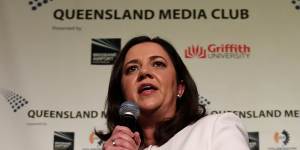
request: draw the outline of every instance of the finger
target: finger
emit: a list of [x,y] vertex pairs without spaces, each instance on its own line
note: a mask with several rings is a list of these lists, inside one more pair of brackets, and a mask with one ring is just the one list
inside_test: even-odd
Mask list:
[[123,132],[129,136],[132,137],[134,137],[134,134],[128,127],[122,126],[117,125],[113,131],[113,133],[116,132]]
[[138,140],[137,138],[137,142],[134,138],[135,134],[131,132],[131,130],[129,128],[121,126],[116,126],[114,130],[113,131],[112,136],[108,139],[108,143],[112,143],[107,145],[124,148],[129,149],[138,149],[139,145]]
[[113,150],[117,149],[117,147],[113,145],[112,145],[110,141],[106,141],[103,145],[102,149],[105,150]]
[[112,143],[113,143],[115,144],[111,144],[115,147],[124,148],[128,150],[134,150],[138,148],[138,145],[135,144],[133,139],[131,139],[131,142],[120,138],[116,139],[114,139]]
[[136,132],[135,131],[134,136],[133,138],[136,144],[136,145],[140,146],[141,142],[141,140],[139,132]]
[[132,149],[138,149],[140,145],[141,141],[140,137],[138,132],[134,133],[128,128],[124,126],[116,126],[113,131],[112,136],[107,140],[111,142],[110,146],[112,146],[112,141],[114,141],[115,145],[115,147],[120,147],[131,150]]
[[112,142],[110,141],[108,141],[104,143],[102,149],[105,150],[128,150],[128,149],[121,147],[116,144],[112,144]]
[[134,137],[131,137],[126,134],[122,132],[119,132],[117,136],[116,134],[117,139],[119,139],[123,141],[125,141],[132,145],[132,146],[136,146],[137,145],[134,139]]
[[[117,128],[115,128],[111,137],[110,140],[122,139],[122,141],[125,140],[123,141],[127,142],[133,146],[133,147],[137,145],[134,139],[132,138],[135,136],[132,132],[127,130],[128,129],[127,127],[117,126],[115,127]],[[123,143],[125,142],[121,142]]]

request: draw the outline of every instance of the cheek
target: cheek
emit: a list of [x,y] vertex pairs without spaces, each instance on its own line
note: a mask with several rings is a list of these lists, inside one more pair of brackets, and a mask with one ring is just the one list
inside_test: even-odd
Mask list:
[[125,97],[126,95],[126,99],[127,98],[131,96],[128,94],[133,93],[134,87],[133,80],[132,79],[124,78],[122,80],[122,90],[124,94]]
[[166,90],[171,90],[173,93],[175,88],[175,92],[177,88],[176,87],[177,85],[176,76],[171,76],[169,75],[173,73],[167,73],[169,74],[165,74],[162,78],[161,81],[162,81],[164,86],[166,86]]

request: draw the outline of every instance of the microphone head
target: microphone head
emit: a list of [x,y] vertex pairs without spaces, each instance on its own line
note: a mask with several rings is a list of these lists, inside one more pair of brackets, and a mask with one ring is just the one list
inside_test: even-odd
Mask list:
[[121,116],[128,115],[135,116],[133,117],[137,120],[140,114],[140,111],[138,106],[135,102],[131,101],[126,101],[122,103],[119,109],[119,115]]

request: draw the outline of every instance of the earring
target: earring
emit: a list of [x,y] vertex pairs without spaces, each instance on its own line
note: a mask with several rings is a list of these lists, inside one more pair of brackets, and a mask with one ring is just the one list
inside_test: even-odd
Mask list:
[[181,95],[179,94],[177,94],[177,98],[181,98]]

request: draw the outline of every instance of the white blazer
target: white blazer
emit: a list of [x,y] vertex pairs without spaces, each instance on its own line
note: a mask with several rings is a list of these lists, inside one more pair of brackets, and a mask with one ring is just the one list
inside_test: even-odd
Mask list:
[[225,113],[221,114],[209,115],[205,117],[200,119],[193,124],[186,127],[173,136],[168,142],[159,147],[150,145],[144,150],[249,150],[248,135],[245,129],[240,120],[237,116],[232,113]]

